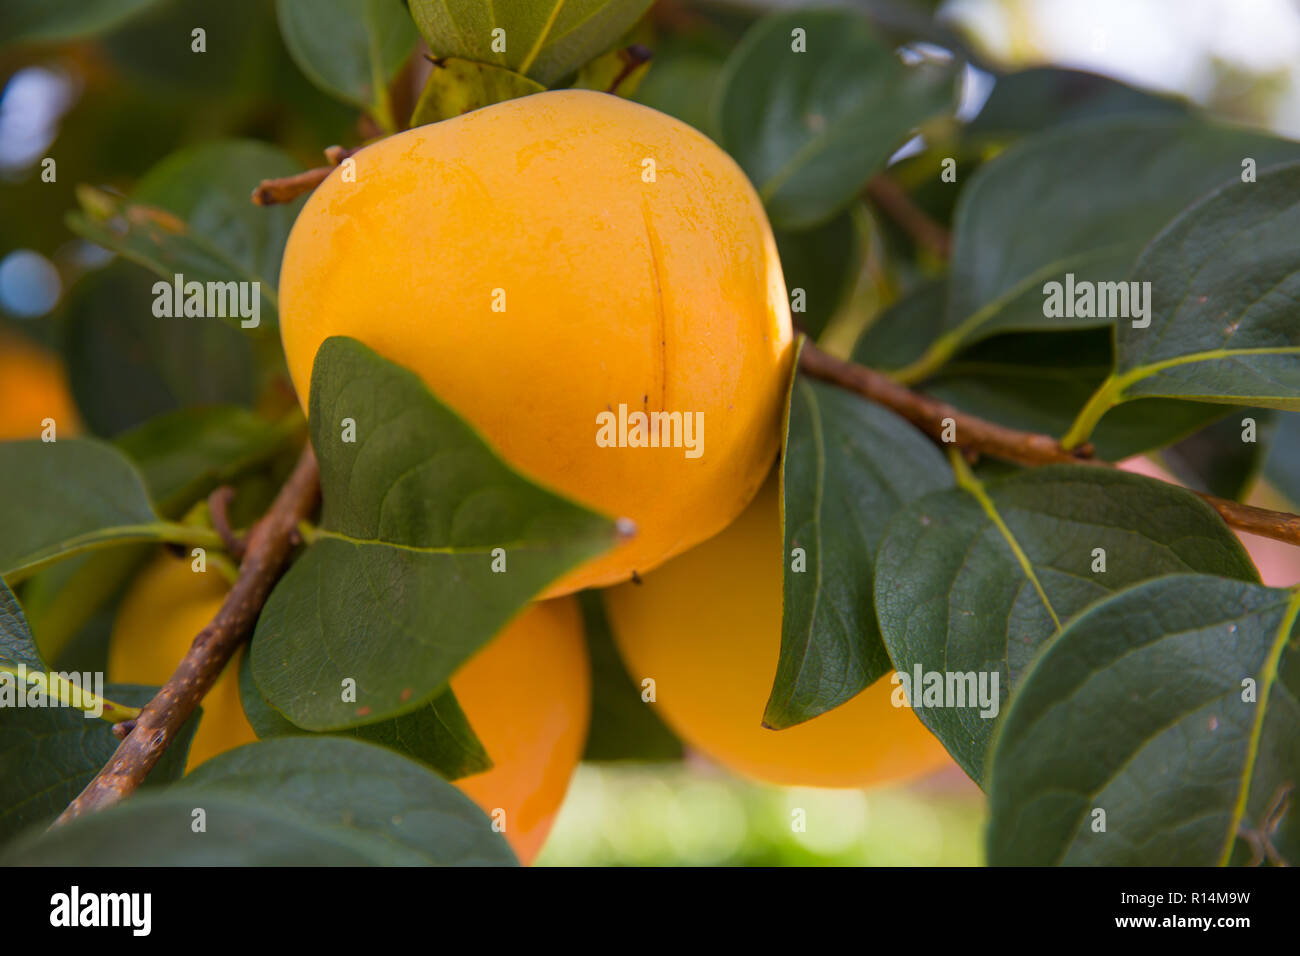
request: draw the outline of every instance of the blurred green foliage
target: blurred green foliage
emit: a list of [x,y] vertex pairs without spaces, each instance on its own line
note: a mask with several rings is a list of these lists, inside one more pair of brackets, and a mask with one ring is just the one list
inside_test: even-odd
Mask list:
[[[882,787],[866,791],[784,788],[754,784],[709,768],[682,764],[611,766],[583,765],[576,774],[550,840],[537,861],[539,865],[733,865],[742,866],[855,865],[978,866],[983,861],[984,800],[973,783],[954,770],[906,786]],[[798,810],[804,811],[805,832],[795,832],[793,824]]]

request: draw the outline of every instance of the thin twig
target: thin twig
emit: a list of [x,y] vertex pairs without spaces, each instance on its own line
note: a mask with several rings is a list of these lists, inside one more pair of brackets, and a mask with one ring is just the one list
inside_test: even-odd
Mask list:
[[[875,370],[834,357],[806,341],[800,354],[800,368],[809,375],[855,392],[898,413],[937,441],[943,441],[947,431],[963,450],[971,451],[1019,464],[1034,466],[1057,463],[1068,463],[1113,467],[1112,463],[1096,458],[1089,443],[1069,451],[1051,436],[1008,428],[962,412],[948,404],[913,391]],[[1207,494],[1195,492],[1221,515],[1227,524],[1241,531],[1300,546],[1300,516],[1252,506]]]
[[300,196],[311,192],[332,173],[343,160],[359,151],[363,147],[346,148],[331,146],[324,151],[330,166],[314,168],[292,176],[262,180],[251,194],[252,202],[257,205],[264,206],[291,202]]
[[908,195],[895,181],[885,174],[878,174],[869,179],[864,193],[893,220],[919,245],[927,249],[940,258],[946,260],[951,254],[952,238],[950,232],[914,203]]
[[247,541],[234,533],[229,516],[229,506],[236,491],[231,485],[223,485],[214,490],[209,496],[208,501],[209,514],[213,528],[221,538],[226,551],[237,561],[243,558]]
[[249,531],[245,556],[237,581],[214,618],[198,635],[172,675],[142,711],[135,724],[106,765],[55,822],[56,826],[89,812],[111,806],[138,789],[252,629],[272,589],[287,563],[291,552],[290,542],[298,524],[313,512],[319,498],[319,469],[310,443],[305,448],[294,471],[266,513]]
[[618,55],[622,63],[620,71],[607,89],[607,93],[616,94],[620,86],[641,66],[651,61],[654,53],[644,45],[634,44],[619,50]]

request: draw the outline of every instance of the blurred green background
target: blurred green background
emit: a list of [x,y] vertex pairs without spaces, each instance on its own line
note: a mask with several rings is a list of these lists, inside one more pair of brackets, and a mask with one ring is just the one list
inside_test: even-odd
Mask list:
[[[581,765],[550,839],[536,865],[790,865],[973,866],[982,864],[983,799],[977,787],[956,767],[905,787],[879,787],[867,791],[772,787],[749,783],[701,761],[689,760],[677,765]],[[794,822],[802,809],[803,832],[796,832]]]

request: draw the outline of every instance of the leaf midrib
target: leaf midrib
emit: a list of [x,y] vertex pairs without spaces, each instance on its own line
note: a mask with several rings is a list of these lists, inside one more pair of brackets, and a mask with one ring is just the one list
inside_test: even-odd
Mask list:
[[1223,850],[1219,860],[1219,866],[1226,866],[1230,858],[1237,833],[1246,811],[1265,718],[1271,691],[1276,679],[1281,656],[1290,640],[1292,632],[1300,615],[1300,587],[1293,592],[1265,663],[1261,677],[1262,688],[1248,747],[1246,760],[1243,767],[1241,785]]
[[1116,376],[1118,386],[1122,392],[1132,385],[1168,369],[1188,364],[1223,360],[1251,356],[1261,356],[1300,355],[1300,346],[1282,346],[1244,349],[1214,349],[1177,356],[1157,362],[1138,366]]
[[423,546],[400,543],[377,538],[360,538],[336,531],[317,528],[316,539],[326,538],[337,540],[355,547],[374,546],[423,554],[467,555],[489,554],[497,548],[524,551],[543,551],[600,541],[605,535],[594,532],[580,536],[568,537],[560,541],[549,540],[497,542],[489,545],[459,546]]
[[984,485],[974,474],[960,457],[960,452],[953,452],[952,457],[958,486],[974,497],[989,520],[997,529],[1012,551],[1025,577],[1029,580],[1052,619],[1055,628],[1052,636],[1061,632],[1061,622],[1038,577],[1032,562],[999,512],[996,505],[988,495]]

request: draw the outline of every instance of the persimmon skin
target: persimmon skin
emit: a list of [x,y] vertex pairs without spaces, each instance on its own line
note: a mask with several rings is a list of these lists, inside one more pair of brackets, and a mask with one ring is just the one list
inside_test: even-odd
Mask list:
[[0,441],[37,438],[42,435],[45,419],[53,419],[57,430],[56,437],[74,437],[81,432],[81,420],[73,400],[63,365],[55,354],[10,334],[0,332]]
[[545,842],[566,795],[568,785],[585,747],[591,707],[591,677],[580,609],[575,598],[565,597],[532,605],[452,676],[451,689],[495,766],[486,772],[458,779],[453,783],[491,816],[498,808],[504,811],[505,837],[523,864],[531,863]]
[[732,771],[757,780],[780,785],[850,788],[907,780],[952,764],[951,758],[910,709],[890,703],[896,687],[884,676],[843,705],[804,723],[778,731],[761,727],[779,656],[782,613],[782,552],[778,486],[773,478],[730,528],[645,577],[641,584],[623,584],[604,593],[617,647],[635,680],[655,679],[657,712],[684,741]]
[[[707,137],[667,115],[613,96],[587,91],[554,91],[513,100],[386,138],[355,154],[355,182],[336,170],[315,190],[293,227],[284,256],[280,285],[281,331],[292,379],[306,407],[314,355],[327,336],[348,335],[418,374],[433,391],[475,426],[506,460],[534,480],[601,513],[634,521],[636,535],[560,578],[543,597],[625,581],[720,531],[742,510],[761,484],[779,448],[780,420],[792,353],[790,313],[775,244],[760,200],[738,166]],[[622,405],[633,411],[703,414],[702,455],[691,459],[683,447],[599,447],[598,416]]]

